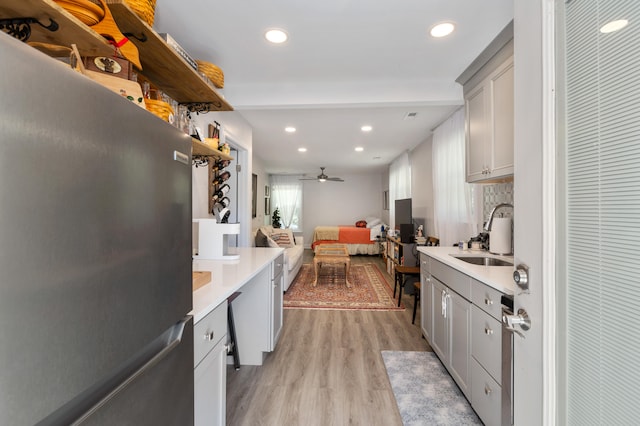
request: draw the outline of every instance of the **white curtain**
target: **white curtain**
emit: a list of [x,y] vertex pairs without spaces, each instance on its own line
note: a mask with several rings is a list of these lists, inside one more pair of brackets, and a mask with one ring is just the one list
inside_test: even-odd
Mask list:
[[465,182],[465,118],[464,109],[460,108],[448,119],[434,130],[433,137],[432,159],[434,208],[435,215],[434,222],[436,235],[440,240],[441,245],[450,246],[461,240],[467,240],[478,233],[476,222],[474,219],[472,203],[472,186]]
[[411,169],[408,152],[404,152],[391,163],[389,170],[389,204],[390,218],[389,216],[391,230],[395,228],[395,200],[409,198],[411,197]]
[[271,206],[272,212],[279,207],[281,221],[284,227],[297,231],[302,230],[302,198],[303,186],[300,180],[302,176],[294,175],[270,175],[271,191]]

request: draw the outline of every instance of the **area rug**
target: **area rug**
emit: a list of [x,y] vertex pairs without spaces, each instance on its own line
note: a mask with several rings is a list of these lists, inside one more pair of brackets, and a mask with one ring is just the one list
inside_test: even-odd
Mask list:
[[469,403],[439,360],[433,352],[389,351],[381,351],[382,356],[404,426],[431,425],[483,425]]
[[303,264],[299,273],[290,287],[284,295],[284,309],[293,309],[362,310],[405,310],[403,304],[399,307],[393,297],[393,291],[390,284],[376,265],[372,263],[364,263],[360,264],[352,264],[350,268],[349,280],[351,287],[347,288],[345,284],[345,269],[343,265],[326,264],[321,267],[317,286],[312,286],[315,275],[313,264]]

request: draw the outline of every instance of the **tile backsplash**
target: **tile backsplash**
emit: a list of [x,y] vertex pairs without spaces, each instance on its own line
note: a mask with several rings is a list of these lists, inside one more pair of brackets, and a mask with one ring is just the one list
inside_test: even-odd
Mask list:
[[[503,183],[482,186],[483,190],[483,218],[487,219],[491,211],[495,206],[501,203],[508,203],[513,204],[513,182],[509,182]],[[503,213],[504,217],[512,217],[513,211],[509,208],[505,208],[498,211],[499,213]]]

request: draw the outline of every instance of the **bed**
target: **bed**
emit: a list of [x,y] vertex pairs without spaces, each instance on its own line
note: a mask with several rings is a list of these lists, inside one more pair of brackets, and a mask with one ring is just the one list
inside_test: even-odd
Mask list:
[[350,255],[378,255],[381,251],[377,238],[382,234],[382,224],[370,228],[351,226],[317,226],[314,231],[311,247],[314,251],[316,247],[321,244],[346,244]]

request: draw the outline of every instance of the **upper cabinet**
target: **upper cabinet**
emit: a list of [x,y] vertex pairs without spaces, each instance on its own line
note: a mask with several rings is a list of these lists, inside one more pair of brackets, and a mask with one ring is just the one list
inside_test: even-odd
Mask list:
[[466,166],[466,182],[491,182],[507,180],[513,177],[514,116],[514,81],[513,42],[513,23],[510,23],[456,81],[463,85],[465,106]]

